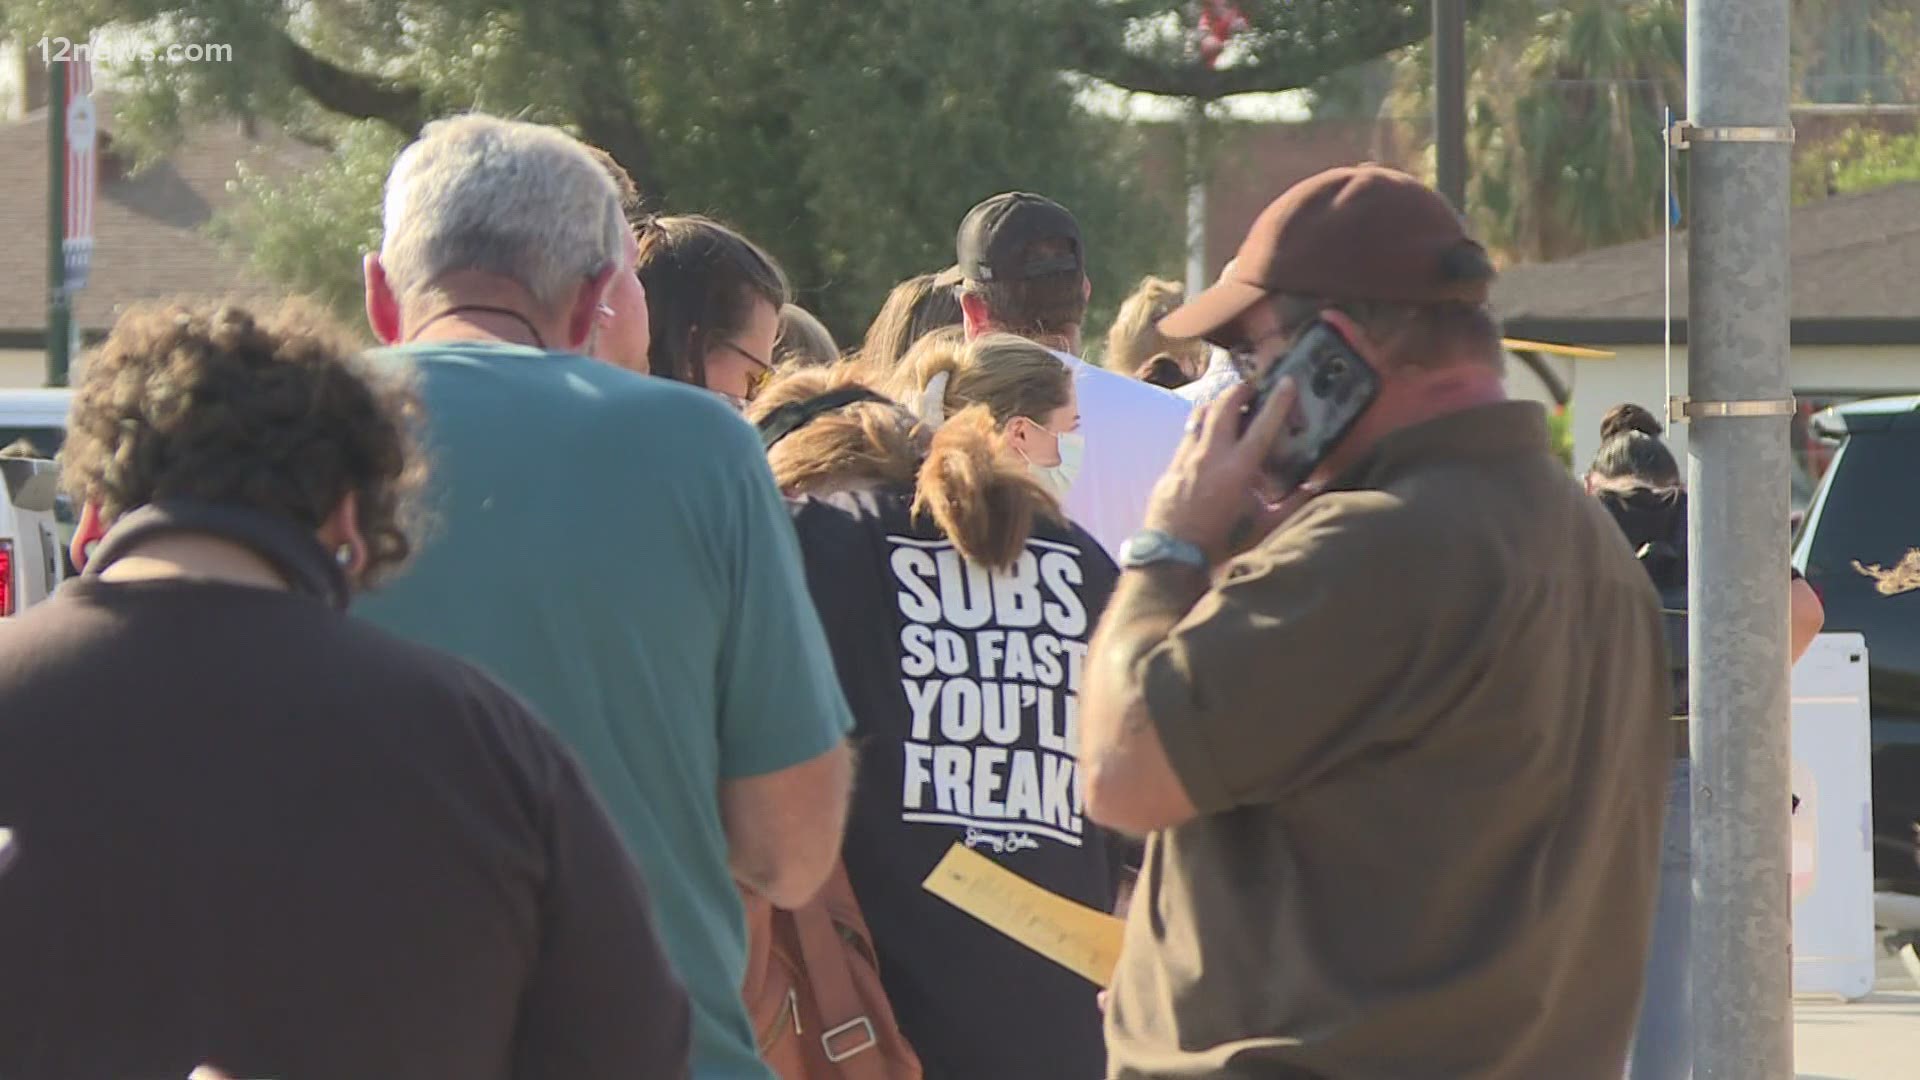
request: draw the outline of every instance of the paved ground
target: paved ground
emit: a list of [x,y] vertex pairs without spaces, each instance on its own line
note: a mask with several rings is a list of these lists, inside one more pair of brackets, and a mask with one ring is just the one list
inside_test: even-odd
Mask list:
[[1858,1002],[1804,999],[1795,1003],[1796,1070],[1800,1080],[1912,1080],[1920,1075],[1920,987],[1896,958],[1888,956],[1880,962],[1876,993]]

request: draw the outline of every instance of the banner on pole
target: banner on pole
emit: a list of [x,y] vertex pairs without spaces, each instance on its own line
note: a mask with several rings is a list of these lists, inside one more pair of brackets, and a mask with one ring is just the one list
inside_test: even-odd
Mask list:
[[65,261],[65,286],[70,291],[83,288],[88,281],[93,245],[94,214],[97,179],[97,118],[93,96],[91,61],[69,61],[60,62],[67,89],[66,124],[66,209],[62,247]]

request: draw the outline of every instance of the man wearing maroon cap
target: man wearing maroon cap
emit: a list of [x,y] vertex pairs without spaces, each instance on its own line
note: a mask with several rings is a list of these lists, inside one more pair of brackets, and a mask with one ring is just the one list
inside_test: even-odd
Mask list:
[[1504,400],[1499,328],[1486,303],[1494,268],[1439,195],[1402,173],[1366,165],[1326,172],[1287,191],[1259,217],[1225,279],[1161,323],[1169,336],[1200,336],[1236,351],[1244,369],[1261,373],[1317,318],[1333,325],[1381,378],[1378,397],[1299,491],[1267,492],[1261,465],[1285,434],[1296,393],[1285,385],[1242,427],[1254,391],[1242,385],[1207,407],[1153,494],[1146,528],[1123,545],[1124,573],[1090,652],[1079,720],[1088,812],[1100,823],[1152,835],[1106,1022],[1113,1077],[1618,1079],[1634,1021],[1650,927],[1669,741],[1658,601],[1617,529],[1552,457],[1542,409]]

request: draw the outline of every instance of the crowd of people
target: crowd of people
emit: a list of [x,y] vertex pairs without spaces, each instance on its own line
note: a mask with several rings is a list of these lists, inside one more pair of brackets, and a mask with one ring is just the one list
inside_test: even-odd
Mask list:
[[[311,308],[193,300],[128,312],[84,366],[61,459],[81,576],[0,628],[0,1077],[696,1077],[702,1080],[1097,1080],[1101,1078],[1621,1078],[1684,1075],[1684,989],[1656,936],[1685,931],[1661,837],[1684,817],[1684,727],[1659,589],[1684,559],[1684,494],[1657,432],[1616,417],[1584,490],[1552,456],[1542,409],[1506,399],[1490,259],[1441,197],[1409,176],[1373,165],[1330,170],[1277,195],[1213,287],[1195,297],[1152,277],[1120,308],[1100,366],[1082,359],[1092,253],[1067,207],[1023,191],[990,196],[957,222],[954,265],[901,282],[852,351],[802,308],[772,255],[719,220],[646,214],[620,166],[554,128],[472,114],[433,122],[391,167],[378,250],[364,259],[367,322],[382,347],[362,352]],[[1078,905],[1126,918],[1125,944],[1108,993],[932,894],[922,882],[957,844]],[[1310,326],[1329,326],[1378,377],[1377,396],[1302,484],[1278,490],[1266,468],[1311,386],[1254,387]]]

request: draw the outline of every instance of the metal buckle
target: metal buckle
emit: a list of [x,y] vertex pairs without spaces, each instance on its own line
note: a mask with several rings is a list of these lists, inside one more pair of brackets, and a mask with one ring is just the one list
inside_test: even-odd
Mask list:
[[1669,399],[1669,422],[1683,423],[1700,418],[1751,418],[1795,415],[1798,405],[1797,399],[1792,397],[1780,399],[1736,401],[1696,401],[1687,396],[1676,396]]
[[[860,1016],[828,1031],[821,1036],[821,1043],[829,1062],[836,1064],[869,1049],[877,1046],[877,1036],[874,1026],[866,1016]],[[843,1052],[836,1053],[833,1047],[833,1040],[842,1035],[859,1029],[864,1029],[864,1041]]]

